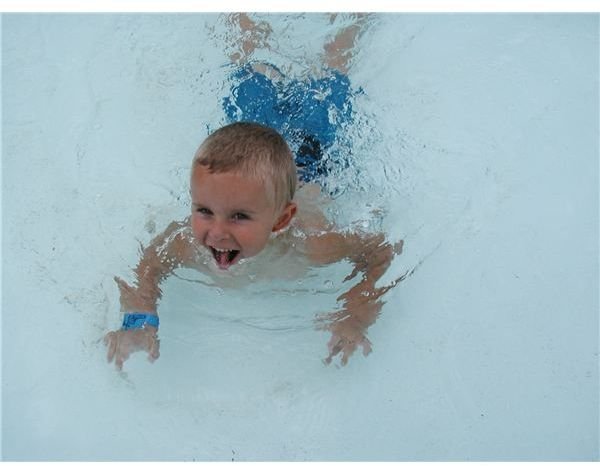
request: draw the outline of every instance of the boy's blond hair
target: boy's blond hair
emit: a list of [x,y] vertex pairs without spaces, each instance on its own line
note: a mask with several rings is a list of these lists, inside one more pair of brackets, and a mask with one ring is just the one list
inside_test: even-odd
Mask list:
[[247,122],[238,122],[220,128],[207,137],[197,150],[194,159],[192,168],[197,164],[208,168],[213,173],[235,172],[264,182],[268,187],[267,191],[272,198],[276,208],[284,208],[293,198],[296,190],[297,178],[296,168],[291,150],[281,135],[275,129],[255,123]]

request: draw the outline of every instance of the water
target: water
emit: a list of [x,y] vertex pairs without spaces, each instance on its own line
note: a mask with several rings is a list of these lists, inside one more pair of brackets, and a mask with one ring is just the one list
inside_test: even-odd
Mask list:
[[[227,28],[219,15],[4,15],[2,23],[3,117],[2,454],[7,460],[598,460],[598,15],[378,15],[361,39],[349,77],[366,92],[356,99],[356,122],[345,137],[353,142],[356,170],[347,172],[340,194],[327,212],[343,226],[386,231],[391,241],[405,239],[404,254],[396,257],[381,283],[409,276],[386,295],[383,312],[368,334],[374,349],[367,359],[356,353],[347,366],[325,365],[327,333],[313,329],[314,314],[332,310],[350,265],[343,263],[274,281],[256,278],[240,289],[201,285],[207,278],[185,270],[165,282],[161,311],[161,358],[152,366],[136,354],[121,375],[105,362],[101,336],[120,325],[114,274],[132,281],[140,241],[145,244],[171,221],[187,215],[188,166],[198,143],[224,119],[219,100],[226,94]],[[277,51],[256,56],[301,75],[315,65],[324,39],[336,28],[322,15],[269,16]]]

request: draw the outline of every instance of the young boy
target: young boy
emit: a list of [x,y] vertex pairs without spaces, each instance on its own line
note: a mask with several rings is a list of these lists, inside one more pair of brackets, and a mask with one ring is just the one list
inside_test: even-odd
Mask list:
[[276,241],[282,254],[293,250],[315,265],[332,263],[345,259],[352,261],[354,268],[347,281],[362,273],[362,280],[338,298],[343,303],[343,310],[328,315],[330,322],[323,322],[321,328],[331,330],[327,363],[341,352],[343,365],[360,345],[365,356],[372,350],[365,331],[376,319],[382,304],[378,298],[395,284],[377,288],[376,283],[388,267],[394,254],[401,252],[402,242],[393,247],[385,241],[383,234],[369,235],[336,232],[323,213],[313,208],[319,187],[306,183],[296,193],[297,175],[293,156],[285,140],[275,130],[256,123],[239,122],[225,126],[211,134],[198,149],[192,162],[190,186],[192,215],[182,222],[174,222],[144,250],[142,258],[135,271],[137,279],[135,287],[115,277],[120,289],[122,310],[126,312],[123,327],[105,335],[109,362],[114,361],[120,370],[132,352],[144,350],[152,362],[159,357],[157,304],[160,297],[160,282],[179,266],[223,274],[245,259],[259,255],[268,243]]

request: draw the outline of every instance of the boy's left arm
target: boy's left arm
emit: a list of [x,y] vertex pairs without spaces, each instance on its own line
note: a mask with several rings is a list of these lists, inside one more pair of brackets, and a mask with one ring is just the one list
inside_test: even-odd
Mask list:
[[400,241],[394,245],[387,242],[383,234],[360,235],[355,233],[341,233],[329,231],[321,234],[308,237],[307,252],[312,263],[326,264],[348,259],[354,263],[354,270],[345,280],[349,280],[362,273],[362,280],[337,298],[345,303],[343,309],[334,313],[327,314],[321,319],[331,321],[322,325],[323,328],[331,331],[332,335],[328,345],[329,349],[328,364],[337,354],[342,353],[342,365],[346,364],[348,359],[359,346],[363,346],[363,352],[366,356],[371,350],[371,345],[366,335],[367,328],[376,321],[383,304],[379,298],[396,284],[376,288],[376,283],[383,275],[389,266],[395,254],[400,254],[404,242]]

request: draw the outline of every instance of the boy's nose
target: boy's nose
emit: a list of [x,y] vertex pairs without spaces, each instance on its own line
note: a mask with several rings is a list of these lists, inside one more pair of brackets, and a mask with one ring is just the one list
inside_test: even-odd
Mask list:
[[209,237],[212,241],[217,242],[225,240],[229,238],[229,233],[225,226],[220,223],[222,222],[215,222],[210,229],[208,233]]

